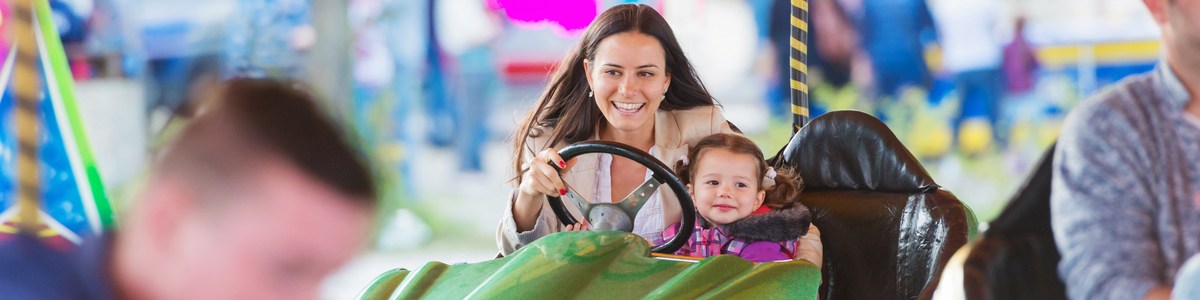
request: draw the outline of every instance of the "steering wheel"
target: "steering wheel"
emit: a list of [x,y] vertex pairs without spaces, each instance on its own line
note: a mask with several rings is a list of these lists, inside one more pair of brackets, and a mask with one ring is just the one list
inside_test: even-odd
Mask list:
[[[681,226],[678,232],[671,240],[651,248],[652,253],[674,253],[691,237],[695,222],[695,209],[691,197],[682,181],[663,163],[644,151],[619,143],[603,141],[587,141],[565,147],[557,153],[565,162],[583,154],[598,153],[605,153],[628,158],[652,171],[652,176],[620,201],[609,203],[591,203],[579,195],[568,185],[565,197],[588,219],[592,229],[632,232],[634,219],[640,210],[661,185],[666,184],[675,192],[682,211]],[[569,225],[579,223],[564,205],[560,197],[547,195],[547,200],[552,210],[562,224]],[[557,171],[562,171],[556,164],[550,163]]]

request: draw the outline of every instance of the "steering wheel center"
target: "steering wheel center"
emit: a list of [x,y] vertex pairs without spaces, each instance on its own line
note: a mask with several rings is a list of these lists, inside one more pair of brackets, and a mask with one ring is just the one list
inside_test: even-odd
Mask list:
[[607,230],[633,232],[633,220],[625,212],[618,208],[611,205],[596,205],[588,214],[588,219],[593,229],[600,230]]

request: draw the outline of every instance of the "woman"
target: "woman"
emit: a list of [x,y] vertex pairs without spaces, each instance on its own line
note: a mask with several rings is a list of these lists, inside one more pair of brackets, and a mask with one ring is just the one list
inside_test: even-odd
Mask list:
[[[665,20],[650,6],[627,4],[613,7],[603,13],[588,27],[577,45],[558,66],[546,90],[514,132],[514,180],[516,188],[509,199],[504,218],[498,228],[497,241],[502,254],[506,255],[542,236],[556,232],[587,228],[585,224],[565,226],[558,222],[546,201],[546,195],[564,195],[568,186],[583,197],[595,202],[618,201],[645,181],[648,175],[645,167],[627,159],[605,155],[579,157],[568,164],[557,155],[557,149],[586,140],[598,140],[618,142],[646,151],[661,161],[671,163],[687,154],[689,144],[711,134],[734,132],[697,76]],[[675,195],[670,189],[661,188],[635,217],[634,233],[661,244],[661,232],[666,226],[664,219],[677,220],[679,211]],[[808,251],[820,252],[819,234],[815,234],[815,248]],[[820,254],[804,256],[820,264]],[[554,163],[564,170],[561,174],[549,163]]]

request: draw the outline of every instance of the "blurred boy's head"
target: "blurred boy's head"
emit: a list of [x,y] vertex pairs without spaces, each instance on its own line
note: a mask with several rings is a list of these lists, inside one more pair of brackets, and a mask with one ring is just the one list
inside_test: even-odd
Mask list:
[[1178,60],[1189,59],[1200,53],[1200,1],[1192,0],[1142,0],[1161,29],[1163,44],[1169,60],[1174,59]]
[[239,79],[222,84],[212,95],[199,114],[159,156],[153,171],[116,239],[112,264],[116,287],[123,297],[163,299],[183,298],[214,299],[314,298],[320,281],[352,256],[367,235],[375,199],[373,181],[363,161],[331,121],[324,116],[309,94],[284,83],[269,80]]

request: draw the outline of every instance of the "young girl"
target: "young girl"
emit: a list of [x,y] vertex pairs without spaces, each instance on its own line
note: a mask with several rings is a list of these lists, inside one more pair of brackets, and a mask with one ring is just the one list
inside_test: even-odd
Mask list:
[[[803,182],[793,178],[790,170],[774,170],[767,165],[759,148],[749,139],[738,134],[718,133],[700,140],[676,166],[676,171],[686,184],[695,204],[698,216],[693,235],[675,254],[696,257],[705,257],[723,254],[736,255],[753,262],[797,259],[800,238],[808,232],[811,217],[808,209],[797,201]],[[663,232],[664,240],[671,239],[681,226],[677,223]]]

